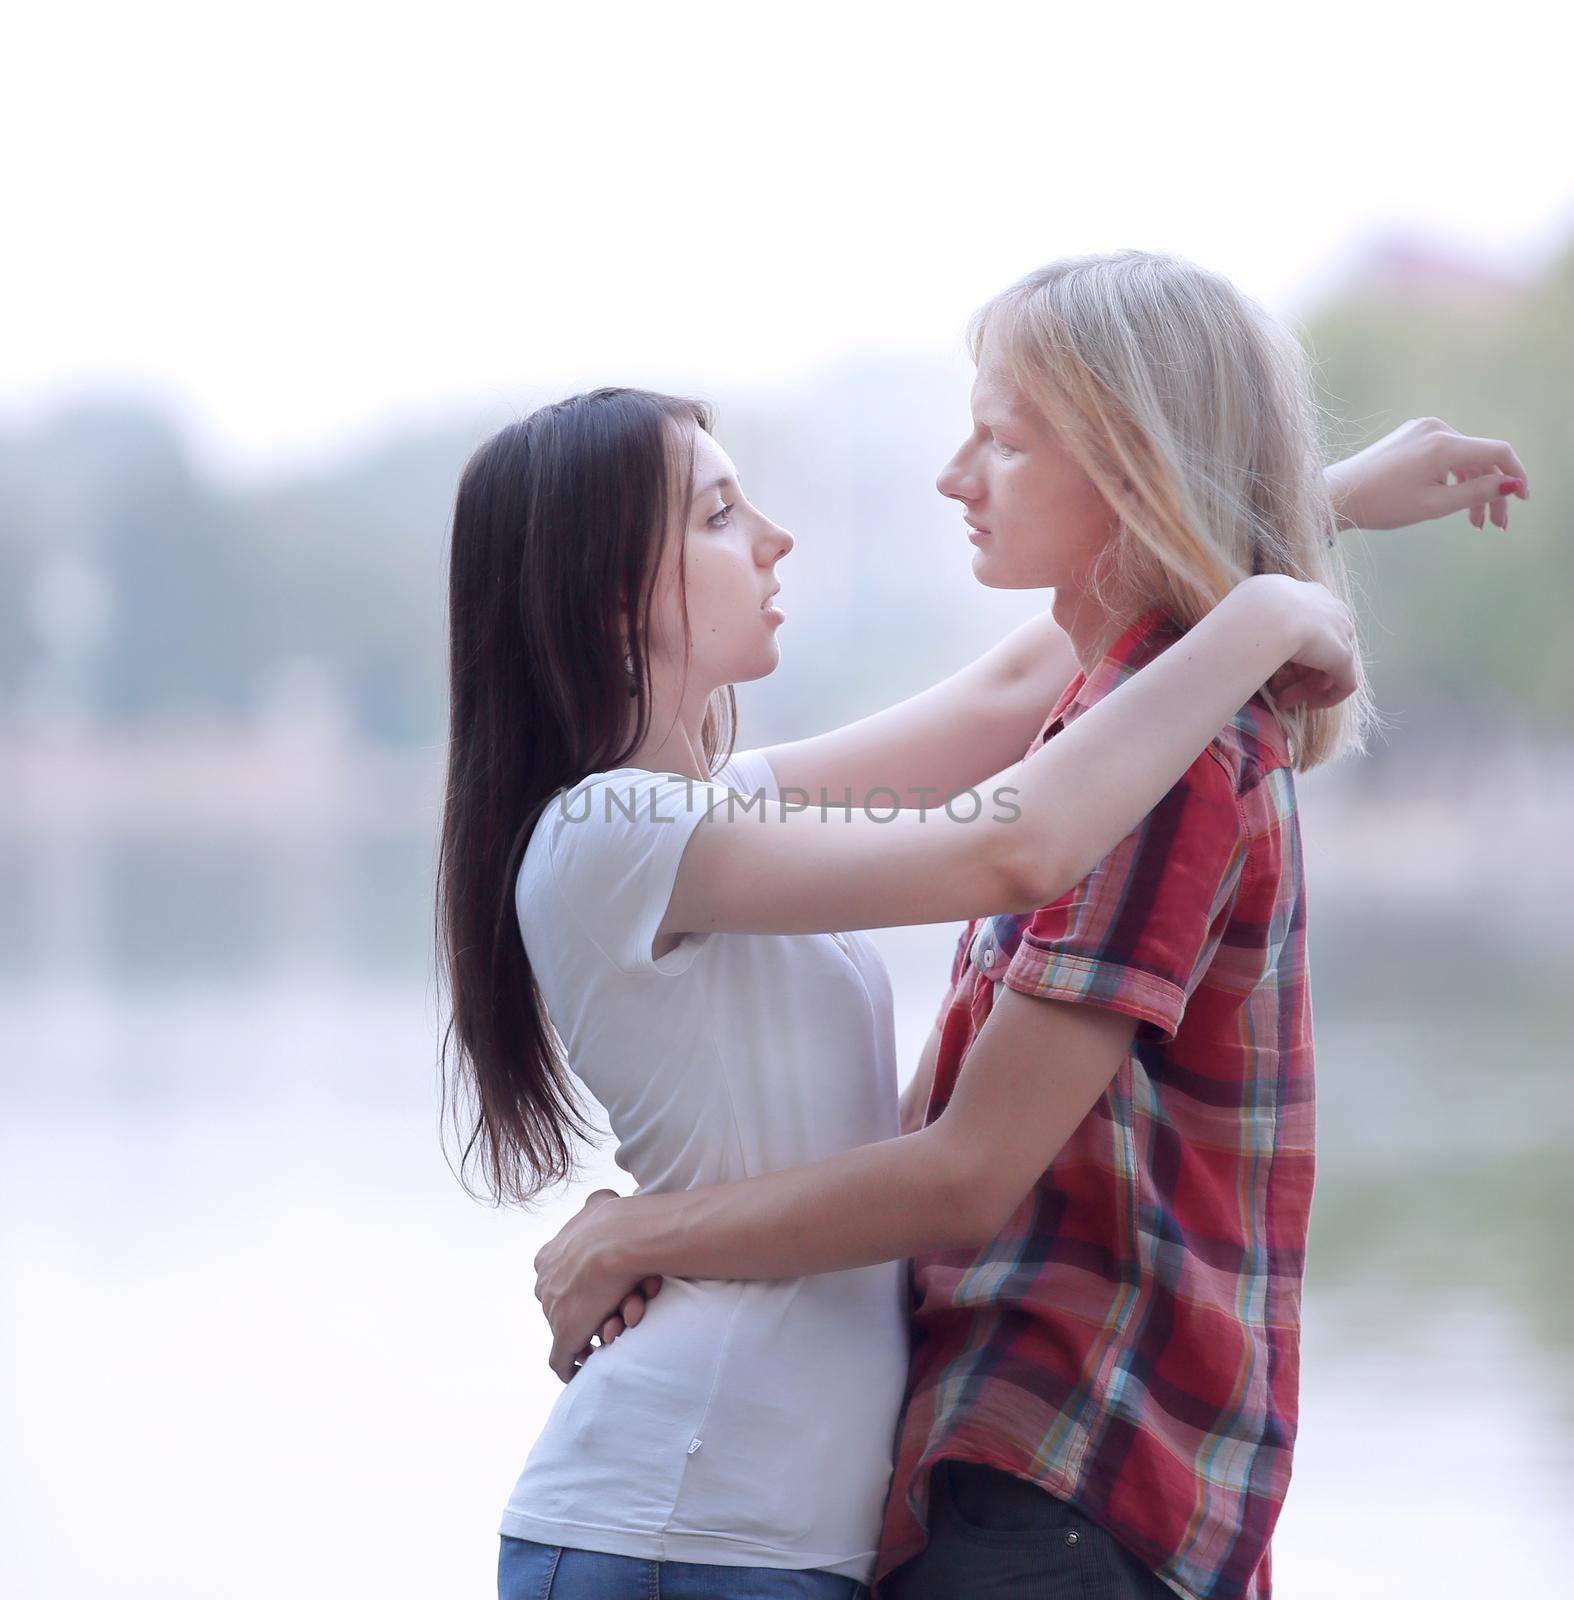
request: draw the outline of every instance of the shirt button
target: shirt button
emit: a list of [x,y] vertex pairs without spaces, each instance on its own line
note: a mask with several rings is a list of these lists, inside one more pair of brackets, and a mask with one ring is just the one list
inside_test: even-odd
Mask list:
[[983,963],[986,967],[993,966],[995,959],[995,951],[991,948],[987,948],[982,955]]

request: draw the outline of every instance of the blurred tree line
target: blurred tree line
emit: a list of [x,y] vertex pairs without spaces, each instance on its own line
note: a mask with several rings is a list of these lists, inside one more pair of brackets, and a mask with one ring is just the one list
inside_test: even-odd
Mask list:
[[[0,717],[39,720],[72,710],[92,725],[126,726],[237,720],[257,716],[308,667],[331,691],[353,735],[393,743],[441,741],[444,729],[446,544],[454,484],[470,449],[498,422],[469,419],[393,438],[334,467],[254,485],[221,484],[198,470],[171,420],[151,405],[84,401],[0,438]],[[1331,298],[1302,326],[1335,425],[1329,454],[1347,454],[1411,415],[1438,415],[1463,432],[1512,440],[1531,475],[1532,501],[1512,503],[1509,535],[1472,529],[1463,514],[1423,533],[1352,535],[1379,702],[1406,725],[1574,733],[1574,631],[1567,618],[1574,552],[1564,526],[1574,499],[1574,249],[1533,285],[1473,295],[1394,274]],[[966,411],[952,369],[874,360],[829,373],[811,390],[724,405],[720,430],[754,497],[801,535],[783,579],[815,604],[793,608],[793,691],[811,709],[804,724],[868,709],[875,688],[912,688],[911,639],[926,636],[940,662],[985,641],[954,597],[966,551],[932,480]]]
[[1574,590],[1574,546],[1568,530],[1574,491],[1574,248],[1524,289],[1433,283],[1422,267],[1326,304],[1303,330],[1326,392],[1324,401],[1342,422],[1329,447],[1336,456],[1368,442],[1413,415],[1436,415],[1463,433],[1511,442],[1530,476],[1530,501],[1511,500],[1507,535],[1490,523],[1479,533],[1462,513],[1422,532],[1355,534],[1349,550],[1364,594],[1374,684],[1384,708],[1397,708],[1414,725],[1470,723],[1481,732],[1505,723],[1526,731],[1574,732],[1574,628],[1569,621],[1569,599]]

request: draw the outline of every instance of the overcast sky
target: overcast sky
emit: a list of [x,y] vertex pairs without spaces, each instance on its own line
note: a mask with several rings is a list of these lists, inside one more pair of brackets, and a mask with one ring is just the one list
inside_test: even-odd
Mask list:
[[314,456],[399,418],[609,380],[707,387],[782,384],[864,350],[953,350],[971,306],[1029,267],[1064,252],[1130,245],[1174,249],[1225,272],[1275,309],[1293,313],[1370,239],[1400,229],[1509,268],[1535,263],[1574,231],[1566,55],[1520,0],[1483,7],[1191,5],[1060,6],[807,4],[450,4],[82,5],[51,1],[12,25],[0,77],[9,234],[0,340],[0,420],[19,420],[87,387],[149,392],[177,412],[202,450],[238,471]]

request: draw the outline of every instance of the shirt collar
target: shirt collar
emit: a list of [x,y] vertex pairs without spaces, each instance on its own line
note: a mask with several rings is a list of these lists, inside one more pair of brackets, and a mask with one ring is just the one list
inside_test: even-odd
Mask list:
[[1160,607],[1153,607],[1142,614],[1111,644],[1091,672],[1079,672],[1062,693],[1049,719],[1049,727],[1062,720],[1068,724],[1148,663],[1187,631]]

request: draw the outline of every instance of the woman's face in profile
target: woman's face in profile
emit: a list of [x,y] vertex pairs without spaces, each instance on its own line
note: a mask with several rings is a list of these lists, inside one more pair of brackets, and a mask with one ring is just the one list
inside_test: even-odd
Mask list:
[[[731,459],[708,431],[692,428],[693,473],[679,493],[678,526],[663,552],[652,615],[651,665],[683,676],[683,615],[676,577],[680,559],[685,580],[692,655],[688,669],[688,692],[707,693],[722,685],[759,679],[773,671],[781,658],[776,637],[783,613],[767,602],[779,586],[776,563],[793,548],[794,538],[746,499]],[[681,443],[675,457],[686,464],[688,451]]]
[[1008,375],[995,344],[987,331],[970,397],[974,427],[936,479],[939,492],[961,503],[974,547],[973,572],[981,583],[998,588],[1080,587],[1088,570],[1115,530],[1117,518],[1050,426]]

